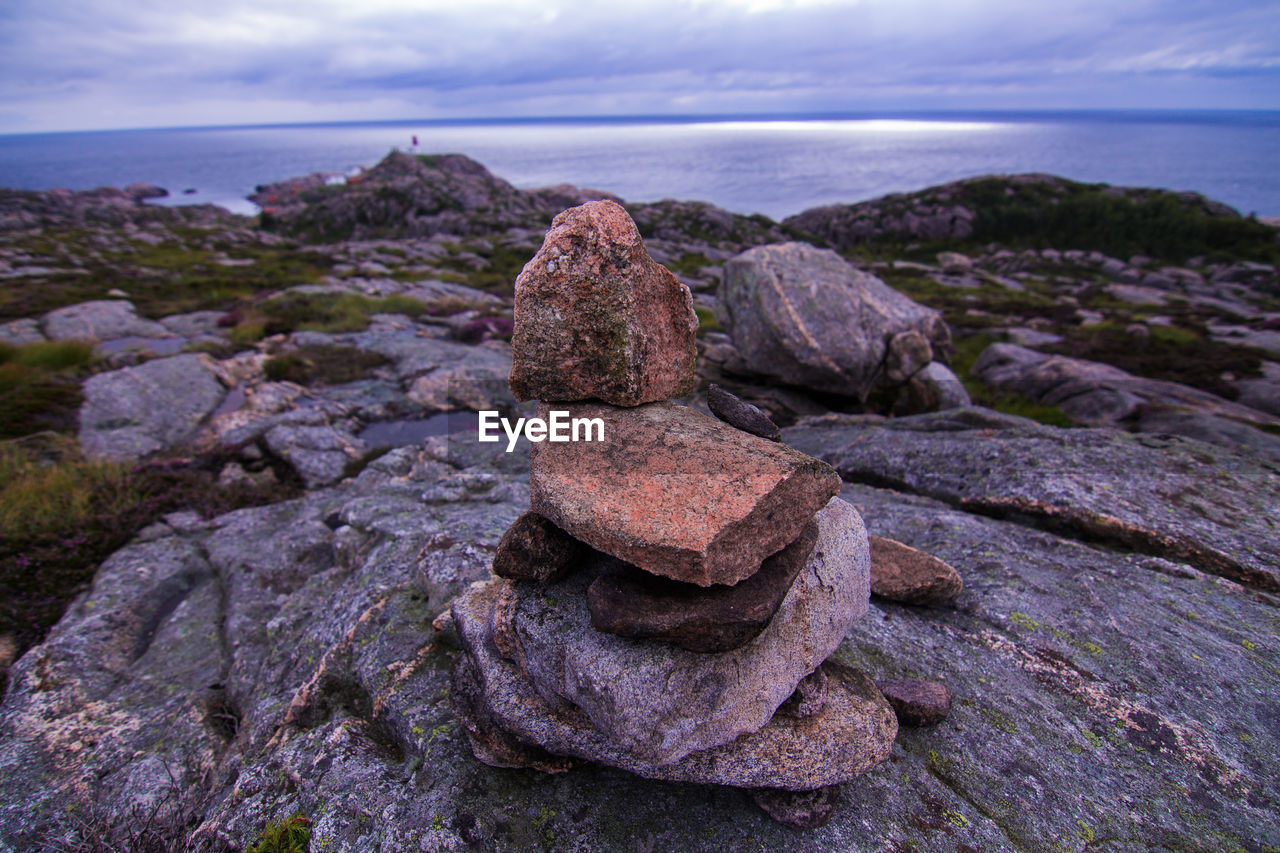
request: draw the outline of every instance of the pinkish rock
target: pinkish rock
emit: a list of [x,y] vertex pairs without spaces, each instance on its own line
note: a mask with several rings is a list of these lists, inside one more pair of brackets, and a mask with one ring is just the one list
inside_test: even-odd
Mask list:
[[961,592],[963,586],[961,576],[953,567],[938,558],[897,541],[871,535],[870,542],[872,563],[871,574],[871,590],[874,595],[902,603],[916,605],[944,604],[954,600]]
[[695,386],[694,367],[696,356],[694,335],[698,325],[689,289],[649,256],[634,222],[622,207],[610,201],[593,201],[558,214],[538,253],[526,265],[515,283],[515,311],[510,388],[518,400],[571,401],[595,399],[621,406],[631,406],[690,394]]
[[[651,573],[702,586],[737,583],[757,571],[763,560],[796,539],[809,520],[841,489],[841,479],[830,466],[783,445],[740,431],[698,411],[671,403],[656,403],[625,410],[591,403],[566,406],[570,418],[600,418],[604,424],[604,440],[533,444],[531,464],[531,508],[577,539]],[[549,408],[543,403],[537,416],[547,419]]]

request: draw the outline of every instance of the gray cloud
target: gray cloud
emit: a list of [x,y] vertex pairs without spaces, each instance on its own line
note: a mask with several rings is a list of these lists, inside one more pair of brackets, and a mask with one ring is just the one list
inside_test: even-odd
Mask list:
[[581,1],[476,0],[467,4],[381,0],[353,4],[328,0],[227,0],[216,4],[99,0],[17,1],[0,12],[0,131],[242,122],[556,114],[819,110],[1080,107],[1280,108],[1280,14],[1267,2],[1064,0],[1051,6],[1016,0],[854,0],[717,0],[635,3],[614,11]]

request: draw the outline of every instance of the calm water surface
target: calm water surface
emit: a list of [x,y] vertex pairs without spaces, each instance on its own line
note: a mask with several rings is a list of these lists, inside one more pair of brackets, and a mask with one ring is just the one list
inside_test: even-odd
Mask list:
[[465,152],[520,188],[567,183],[607,190],[634,202],[670,198],[707,200],[740,213],[764,213],[776,220],[820,204],[858,201],[984,173],[1048,172],[1079,180],[1198,191],[1247,212],[1280,216],[1280,113],[1206,113],[986,114],[839,119],[635,121],[564,121],[452,124],[402,122],[296,126],[148,130],[0,136],[0,186],[40,189],[62,186],[78,189],[143,181],[159,184],[175,195],[165,203],[214,202],[243,213],[255,210],[244,198],[255,185],[315,171],[346,171],[374,164],[393,147],[408,149],[416,133],[422,152]]

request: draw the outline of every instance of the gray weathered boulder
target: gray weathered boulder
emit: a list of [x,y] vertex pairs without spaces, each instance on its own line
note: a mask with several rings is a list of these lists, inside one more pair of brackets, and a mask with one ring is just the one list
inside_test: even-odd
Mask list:
[[323,424],[311,425],[278,424],[266,431],[264,437],[266,446],[274,455],[290,464],[309,488],[329,485],[341,478],[347,465],[358,458],[366,448],[363,442],[343,427]]
[[1076,423],[1092,426],[1132,424],[1146,432],[1169,432],[1232,446],[1243,446],[1280,460],[1280,440],[1255,427],[1280,427],[1280,418],[1260,410],[1226,400],[1211,393],[1174,382],[1139,377],[1107,364],[1043,353],[1013,344],[995,343],[982,352],[971,371],[973,376],[996,390],[1018,392],[1037,401],[1057,406]]
[[[623,749],[593,725],[579,709],[546,701],[515,665],[500,658],[494,649],[490,623],[483,614],[494,607],[498,593],[492,585],[479,585],[460,599],[453,611],[467,656],[459,662],[452,681],[453,703],[482,759],[500,766],[533,766],[545,770],[563,770],[535,750],[584,759],[624,769],[646,778],[752,788],[769,787],[800,791],[821,788],[851,780],[888,758],[898,728],[892,710],[866,674],[837,664],[823,665],[828,674],[827,702],[817,714],[802,716],[783,706],[762,727],[716,747],[693,752],[673,761],[658,762]],[[495,751],[495,741],[506,749]]]
[[52,340],[78,339],[93,340],[106,340],[128,337],[157,338],[171,336],[171,332],[159,323],[138,317],[133,303],[123,300],[97,300],[73,305],[51,311],[42,318],[41,327],[45,336]]
[[0,344],[17,347],[45,340],[38,322],[32,319],[22,319],[0,324]]
[[1280,420],[1247,406],[1238,405],[1210,393],[1178,383],[1140,377],[1107,364],[1045,353],[1008,343],[994,343],[982,352],[971,371],[974,377],[996,389],[1022,393],[1038,401],[1058,406],[1077,423],[1094,426],[1115,424],[1136,415],[1142,406],[1149,404],[1178,407],[1248,423],[1280,425]]
[[932,361],[911,375],[895,403],[895,413],[916,413],[969,406],[972,401],[965,386],[949,367],[937,361]]
[[[512,659],[546,700],[555,705],[573,704],[621,750],[658,765],[674,763],[692,752],[718,746],[763,726],[804,677],[830,655],[854,621],[866,612],[869,560],[864,531],[855,511],[837,499],[817,514],[818,540],[807,563],[767,627],[751,641],[735,650],[708,655],[653,641],[635,641],[596,631],[592,626],[585,593],[598,574],[590,565],[551,586],[518,581],[493,616],[497,645]],[[473,613],[455,607],[455,620],[489,618]]]
[[938,313],[894,291],[874,276],[856,269],[834,252],[798,242],[754,248],[726,263],[723,283],[718,294],[717,313],[749,371],[786,383],[850,397],[865,398],[877,384],[887,381],[882,374],[891,339],[902,333],[916,332],[920,337],[900,337],[896,359],[898,372],[909,365],[913,371],[929,361],[934,349],[949,347],[949,331]]
[[84,402],[81,406],[79,439],[86,455],[96,458],[136,459],[158,451],[177,446],[193,438],[201,424],[215,409],[224,396],[224,389],[204,356],[179,355],[146,362],[140,365],[94,375],[84,383]]

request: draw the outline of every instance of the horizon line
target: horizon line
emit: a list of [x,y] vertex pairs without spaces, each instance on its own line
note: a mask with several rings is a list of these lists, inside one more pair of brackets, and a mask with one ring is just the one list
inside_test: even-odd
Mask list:
[[980,118],[1001,118],[1012,121],[1067,117],[1106,119],[1122,119],[1157,122],[1177,118],[1183,121],[1198,118],[1209,119],[1229,117],[1250,118],[1270,118],[1280,124],[1280,109],[1189,108],[1185,109],[1126,107],[1122,108],[1008,109],[939,109],[688,114],[627,114],[470,117],[336,120],[323,121],[150,126],[0,132],[0,137],[162,131],[236,130],[341,127],[365,125],[396,125],[429,127],[558,124],[684,124],[740,122],[767,123],[786,121],[861,121],[881,119]]

